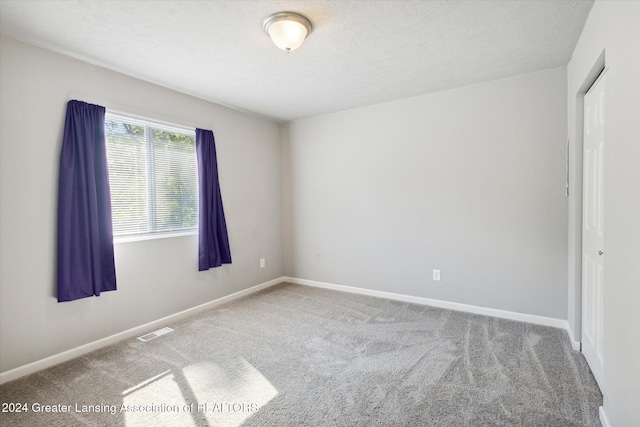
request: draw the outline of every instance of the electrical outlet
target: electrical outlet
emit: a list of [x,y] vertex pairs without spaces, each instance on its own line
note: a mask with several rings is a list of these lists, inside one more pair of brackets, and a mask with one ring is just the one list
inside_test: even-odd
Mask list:
[[440,270],[436,269],[434,269],[433,272],[433,280],[436,281],[440,281]]
[[260,269],[265,268],[266,264],[265,258],[261,258],[260,261]]

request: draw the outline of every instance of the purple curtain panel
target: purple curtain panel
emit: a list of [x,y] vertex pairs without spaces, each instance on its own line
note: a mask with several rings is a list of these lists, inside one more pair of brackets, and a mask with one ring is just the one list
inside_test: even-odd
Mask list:
[[110,198],[104,128],[105,108],[76,100],[68,101],[59,169],[57,259],[57,292],[58,302],[70,301],[91,296],[99,296],[102,291],[116,290],[116,283]]
[[225,218],[218,176],[217,159],[213,132],[209,130],[196,129],[196,145],[198,168],[199,192],[199,271],[203,271],[232,262]]

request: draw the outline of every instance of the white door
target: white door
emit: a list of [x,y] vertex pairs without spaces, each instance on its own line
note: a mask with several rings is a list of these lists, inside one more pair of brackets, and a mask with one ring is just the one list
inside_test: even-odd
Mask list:
[[602,390],[603,382],[603,279],[604,259],[603,236],[603,180],[604,170],[605,76],[601,75],[584,97],[584,111],[583,208],[582,302],[582,350],[596,380]]

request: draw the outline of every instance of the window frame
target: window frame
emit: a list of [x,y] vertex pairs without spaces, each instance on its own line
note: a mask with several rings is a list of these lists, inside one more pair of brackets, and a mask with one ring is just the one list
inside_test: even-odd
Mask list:
[[[107,137],[107,122],[110,120],[121,122],[133,123],[142,126],[147,126],[152,129],[174,133],[193,135],[194,139],[194,157],[196,172],[195,182],[196,194],[196,223],[193,227],[170,230],[165,230],[149,231],[141,233],[137,233],[113,235],[113,240],[114,244],[150,240],[197,235],[199,226],[199,188],[197,156],[195,142],[195,128],[157,120],[137,115],[107,109],[105,113],[105,146],[108,160]],[[146,191],[147,198],[153,198],[155,191],[148,181]],[[148,137],[145,143],[152,147]],[[150,211],[149,216],[154,215]]]

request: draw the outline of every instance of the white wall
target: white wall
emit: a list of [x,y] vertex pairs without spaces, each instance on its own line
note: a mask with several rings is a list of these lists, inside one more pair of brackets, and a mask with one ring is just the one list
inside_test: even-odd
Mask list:
[[[277,124],[6,38],[0,40],[0,197],[0,371],[5,371],[154,320],[278,277],[282,276],[280,152],[280,131]],[[66,104],[71,98],[102,105],[107,108],[182,125],[212,129],[216,138],[221,186],[234,264],[201,273],[197,272],[197,236],[192,236],[116,244],[115,249],[118,291],[104,293],[98,298],[88,298],[72,302],[58,303],[55,297],[55,251],[58,161]],[[259,257],[266,257],[268,267],[259,270]]]
[[[284,241],[286,265],[285,274],[294,277],[564,319],[567,314],[567,200],[565,196],[566,129],[566,69],[560,68],[478,85],[291,122],[285,130],[282,158],[290,163],[290,170],[283,171],[283,188],[286,193],[283,215],[291,228]],[[441,269],[442,281],[432,282],[432,269]]]
[[597,1],[592,9],[567,69],[568,79],[568,117],[572,167],[571,185],[575,189],[570,200],[569,225],[569,256],[570,264],[569,287],[569,321],[579,339],[581,309],[580,274],[581,243],[580,238],[581,223],[582,147],[582,108],[583,94],[593,80],[593,71],[602,61],[608,67],[605,98],[604,255],[604,400],[604,411],[611,425],[617,427],[637,425],[640,415],[640,342],[638,332],[640,325],[640,75],[640,2]]

